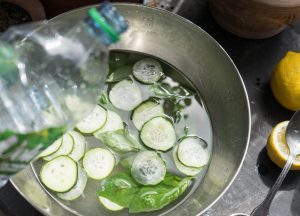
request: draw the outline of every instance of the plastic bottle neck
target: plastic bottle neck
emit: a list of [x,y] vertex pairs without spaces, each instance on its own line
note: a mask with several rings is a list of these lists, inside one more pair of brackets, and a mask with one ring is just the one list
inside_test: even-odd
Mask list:
[[85,21],[95,37],[96,37],[102,41],[104,45],[108,46],[119,41],[120,37],[120,33],[121,35],[128,27],[128,26],[125,20],[115,9],[110,3],[105,3],[103,4],[97,8],[91,8],[88,13],[88,16]]

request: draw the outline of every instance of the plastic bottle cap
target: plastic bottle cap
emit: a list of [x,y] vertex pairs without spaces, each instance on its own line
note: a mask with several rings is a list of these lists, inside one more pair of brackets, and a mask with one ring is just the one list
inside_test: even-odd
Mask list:
[[89,11],[89,15],[93,20],[93,21],[97,23],[101,29],[107,33],[111,38],[113,42],[115,42],[119,40],[120,38],[119,34],[109,25],[97,10],[96,8],[91,8]]

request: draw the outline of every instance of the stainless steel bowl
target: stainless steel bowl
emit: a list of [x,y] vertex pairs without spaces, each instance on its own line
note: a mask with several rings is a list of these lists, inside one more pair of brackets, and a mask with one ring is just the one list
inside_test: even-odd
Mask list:
[[[122,41],[111,49],[135,51],[149,54],[165,60],[180,70],[191,80],[201,93],[206,104],[211,119],[213,130],[213,151],[211,163],[202,183],[191,196],[178,207],[174,207],[171,211],[164,212],[165,215],[197,215],[202,213],[218,200],[231,184],[240,169],[247,150],[250,132],[250,115],[249,104],[244,84],[235,66],[227,54],[217,42],[199,27],[181,17],[163,10],[153,9],[139,5],[123,4],[116,4],[117,8],[127,19],[130,27],[126,34],[122,37]],[[83,214],[86,205],[82,202],[74,208],[64,208],[62,204],[57,203],[50,195],[41,188],[30,166],[25,170],[12,178],[11,182],[22,195],[34,206],[44,214],[57,216],[62,215]],[[52,22],[64,20],[76,20],[85,17],[88,7],[63,14],[53,19]],[[109,212],[102,212],[102,215],[114,215]],[[94,215],[101,215],[95,210],[91,209]],[[124,212],[116,215],[125,215],[128,213]],[[157,212],[149,215],[157,215]]]

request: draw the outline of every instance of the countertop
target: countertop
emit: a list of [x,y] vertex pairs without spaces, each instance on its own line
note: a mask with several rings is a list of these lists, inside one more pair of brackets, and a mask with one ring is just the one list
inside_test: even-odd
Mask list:
[[[249,213],[255,206],[261,202],[276,179],[280,172],[279,168],[271,162],[266,153],[265,147],[269,133],[274,125],[281,121],[289,120],[293,113],[285,109],[277,103],[272,95],[269,85],[269,81],[272,70],[276,64],[285,54],[289,50],[300,51],[300,23],[295,24],[287,28],[279,34],[269,39],[257,40],[249,40],[240,38],[227,32],[218,25],[213,19],[208,8],[207,1],[203,0],[189,0],[189,4],[184,4],[179,14],[198,25],[206,31],[219,42],[228,53],[233,60],[240,72],[245,83],[248,92],[251,108],[252,131],[249,149],[243,166],[236,179],[230,188],[220,200],[207,212],[203,215],[210,216],[227,216],[236,212],[240,212]],[[300,172],[291,171],[288,175],[276,196],[271,207],[270,216],[300,216],[300,183]],[[9,184],[0,190],[0,209],[3,215],[21,216],[22,215],[37,216],[41,214],[36,210],[18,194],[12,186]]]

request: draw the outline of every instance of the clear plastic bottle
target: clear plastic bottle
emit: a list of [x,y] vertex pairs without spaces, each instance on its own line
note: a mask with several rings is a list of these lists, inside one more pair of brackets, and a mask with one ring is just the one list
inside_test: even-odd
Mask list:
[[44,22],[11,28],[0,37],[0,158],[0,176],[12,175],[23,168],[37,155],[59,137],[67,130],[73,127],[77,122],[88,114],[94,107],[108,71],[108,46],[119,40],[119,35],[127,29],[127,24],[122,16],[108,2],[97,8],[90,9],[85,20],[77,22]]

